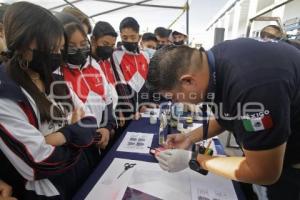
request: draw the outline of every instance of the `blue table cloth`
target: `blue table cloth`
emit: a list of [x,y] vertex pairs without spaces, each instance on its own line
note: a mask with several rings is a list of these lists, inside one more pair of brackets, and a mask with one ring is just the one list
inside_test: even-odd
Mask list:
[[[152,125],[149,122],[149,118],[143,118],[137,121],[132,121],[130,124],[110,150],[101,162],[83,185],[81,188],[73,198],[73,200],[83,200],[87,196],[94,186],[98,181],[112,162],[114,158],[120,158],[136,160],[151,162],[157,162],[153,156],[149,154],[141,154],[125,152],[120,152],[116,151],[118,147],[124,138],[127,132],[139,132],[150,133],[154,134],[154,135],[151,147],[158,147],[158,137],[159,123]],[[233,180],[233,183],[237,196],[239,200],[245,200],[244,194],[241,190],[239,184]],[[225,155],[224,149],[219,140],[218,139],[214,139],[215,146],[217,153]]]

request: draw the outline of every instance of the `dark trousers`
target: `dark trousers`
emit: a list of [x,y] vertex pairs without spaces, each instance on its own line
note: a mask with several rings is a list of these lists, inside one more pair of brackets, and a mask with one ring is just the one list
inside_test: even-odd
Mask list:
[[267,187],[267,195],[269,200],[300,200],[300,169],[296,169],[291,167],[285,167],[282,172],[282,174],[278,182],[272,185],[268,186]]

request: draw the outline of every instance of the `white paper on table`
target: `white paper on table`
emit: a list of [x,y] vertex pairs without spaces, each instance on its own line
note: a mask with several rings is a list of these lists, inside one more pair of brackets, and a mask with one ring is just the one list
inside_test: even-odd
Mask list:
[[193,171],[191,171],[190,174],[191,185],[192,197],[193,200],[238,200],[231,180],[223,178],[223,177],[215,175],[211,173],[208,173],[208,175],[204,176]]
[[145,110],[147,111],[142,113],[141,112],[141,117],[146,118],[150,118],[150,113],[153,112],[154,112],[154,117],[159,118],[160,113],[160,109],[158,108],[149,108]]
[[[174,200],[191,199],[191,194],[190,179],[189,175],[188,170],[183,171],[178,173],[169,173],[164,171],[159,167],[158,163],[153,163],[140,161],[115,158],[109,167],[87,197],[86,200],[93,200],[101,198],[101,199],[114,200],[122,200],[126,191],[127,187],[129,187],[138,191],[157,198],[167,200]],[[117,178],[124,169],[124,163],[135,163],[136,165],[132,168],[127,171],[118,179]]]
[[115,158],[109,167],[105,172],[100,179],[95,185],[91,191],[85,199],[86,200],[96,200],[100,198],[102,199],[109,200],[117,200],[119,193],[124,194],[127,187],[129,183],[131,177],[134,170],[133,171],[134,167],[128,170],[118,179],[118,176],[123,172],[125,163],[136,163],[136,161],[134,160],[128,160]]
[[149,163],[141,163],[135,170],[132,175],[131,179],[129,183],[129,187],[137,190],[146,194],[148,194],[160,199],[167,200],[176,200],[189,199],[191,198],[190,189],[190,182],[187,170],[181,172],[175,173],[169,173],[161,169],[157,163]]
[[[231,181],[211,173],[206,176],[200,174],[189,169],[176,173],[169,173],[162,170],[157,163],[152,163],[140,161],[115,158],[109,167],[87,197],[86,200],[95,200],[99,198],[109,200],[122,200],[125,194],[126,188],[132,188],[144,194],[153,196],[160,199],[169,200],[190,200],[188,199],[197,200],[237,200],[237,197]],[[127,171],[118,179],[119,174],[124,170],[124,163],[135,163],[136,165]]]
[[149,152],[149,148],[147,147],[151,146],[154,134],[145,133],[133,132],[127,132],[126,135],[121,143],[118,148],[117,151],[127,152],[138,153],[148,154]]

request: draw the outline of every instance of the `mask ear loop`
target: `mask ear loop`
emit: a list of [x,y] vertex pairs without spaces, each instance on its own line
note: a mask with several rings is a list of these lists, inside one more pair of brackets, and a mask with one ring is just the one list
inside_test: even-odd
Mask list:
[[89,44],[89,54],[88,52],[89,58],[89,63],[91,66],[92,60],[92,46],[91,42],[87,36],[86,38]]

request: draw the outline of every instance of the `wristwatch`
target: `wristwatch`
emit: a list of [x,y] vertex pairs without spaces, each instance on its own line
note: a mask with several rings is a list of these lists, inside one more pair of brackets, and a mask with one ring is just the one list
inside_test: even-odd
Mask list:
[[194,171],[199,172],[201,168],[200,164],[198,163],[197,158],[198,152],[194,151],[192,153],[192,157],[190,161],[189,160],[189,165],[190,169],[192,169]]
[[190,169],[199,173],[203,175],[207,175],[208,173],[208,171],[202,168],[198,161],[197,162],[197,157],[199,152],[199,148],[198,145],[193,144],[192,152],[192,156],[190,162],[189,160],[189,165]]

